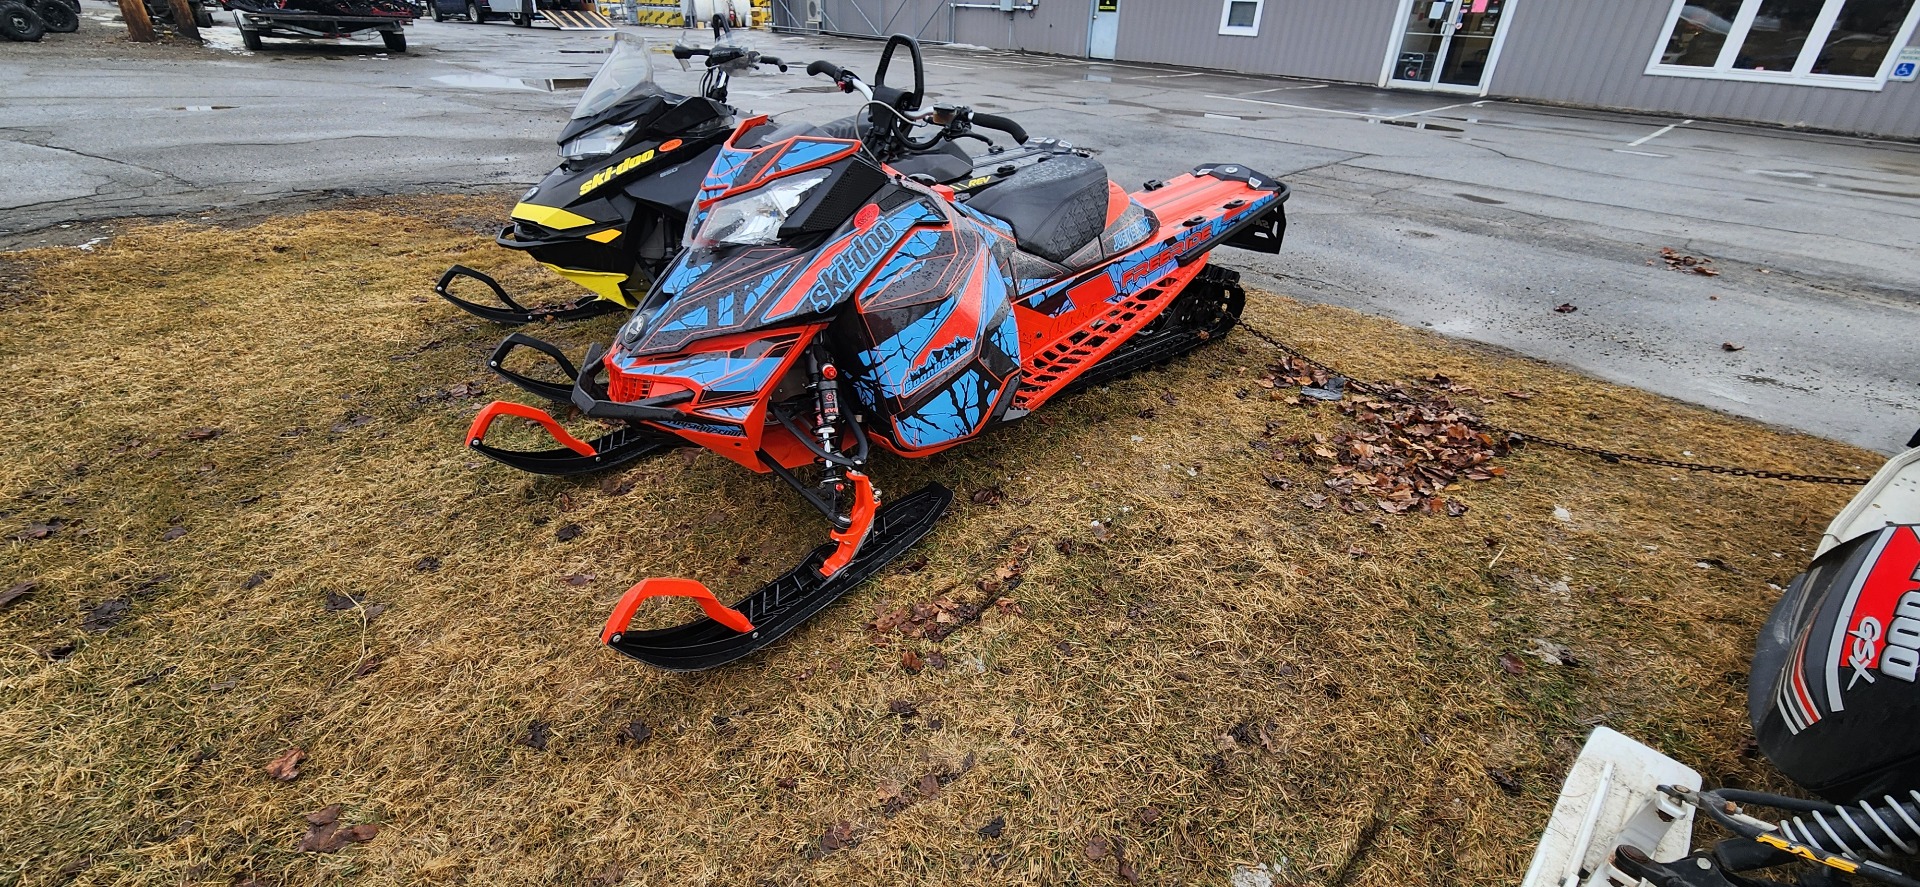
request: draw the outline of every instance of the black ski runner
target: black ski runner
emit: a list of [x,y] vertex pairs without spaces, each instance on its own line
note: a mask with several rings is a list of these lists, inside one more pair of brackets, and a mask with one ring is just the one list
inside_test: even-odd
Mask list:
[[[457,264],[448,269],[434,286],[434,292],[460,308],[484,319],[504,325],[518,325],[552,321],[566,321],[584,319],[624,310],[623,305],[590,294],[564,306],[528,308],[515,301],[495,279],[479,271]],[[460,278],[474,279],[485,285],[505,307],[487,306],[463,299],[451,293],[451,283]]]
[[622,427],[586,443],[594,450],[594,455],[585,455],[566,447],[535,451],[508,450],[490,446],[477,439],[469,440],[470,448],[498,462],[526,472],[548,476],[570,476],[609,469],[683,445],[681,439],[672,435],[643,428]]
[[631,631],[617,625],[606,640],[608,646],[643,663],[669,671],[686,672],[705,670],[741,659],[780,639],[878,572],[928,534],[954,498],[952,492],[942,485],[932,484],[878,509],[869,538],[846,568],[830,579],[821,579],[817,570],[837,546],[831,543],[816,548],[794,568],[734,606],[752,622],[753,631],[739,632],[708,617],[666,629]]

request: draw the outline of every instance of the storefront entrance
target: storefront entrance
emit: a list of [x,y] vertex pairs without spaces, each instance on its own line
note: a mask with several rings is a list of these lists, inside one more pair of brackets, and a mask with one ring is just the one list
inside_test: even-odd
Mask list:
[[1500,26],[1505,14],[1515,0],[1402,0],[1401,24],[1382,85],[1474,94],[1485,94],[1500,45]]

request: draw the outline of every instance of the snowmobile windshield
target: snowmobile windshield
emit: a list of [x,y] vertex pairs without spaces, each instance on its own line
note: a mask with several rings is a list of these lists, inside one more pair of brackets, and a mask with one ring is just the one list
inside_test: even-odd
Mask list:
[[591,117],[627,100],[648,95],[660,95],[665,93],[654,81],[651,55],[644,41],[636,37],[623,33],[615,36],[613,51],[590,83],[571,117],[576,120]]

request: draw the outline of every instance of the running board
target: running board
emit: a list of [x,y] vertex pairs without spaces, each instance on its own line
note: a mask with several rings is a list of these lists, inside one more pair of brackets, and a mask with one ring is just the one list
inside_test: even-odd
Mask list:
[[739,660],[779,640],[881,570],[929,533],[954,498],[950,489],[934,483],[878,509],[871,532],[850,563],[830,578],[821,578],[819,571],[840,545],[832,542],[818,547],[790,571],[728,609],[712,599],[710,591],[700,595],[672,592],[681,596],[700,597],[703,610],[746,629],[741,631],[710,616],[670,628],[634,631],[627,628],[639,598],[648,596],[644,583],[635,587],[615,610],[602,636],[610,648],[648,665],[674,672],[702,671]]

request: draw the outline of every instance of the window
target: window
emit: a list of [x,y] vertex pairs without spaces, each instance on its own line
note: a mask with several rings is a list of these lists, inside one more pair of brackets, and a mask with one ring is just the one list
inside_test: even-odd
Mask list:
[[1257,36],[1264,0],[1225,0],[1219,33],[1223,35],[1246,36]]
[[1882,87],[1887,72],[1913,35],[1916,19],[1916,0],[1676,0],[1663,37],[1646,72],[1650,74],[1793,83],[1876,90]]

